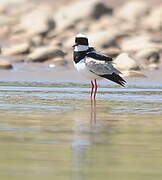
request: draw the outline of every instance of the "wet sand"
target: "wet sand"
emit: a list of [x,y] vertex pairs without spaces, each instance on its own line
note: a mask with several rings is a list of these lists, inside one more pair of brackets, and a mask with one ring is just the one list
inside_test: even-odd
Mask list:
[[[33,82],[31,81],[46,82],[80,82],[89,83],[89,80],[86,79],[77,72],[74,68],[60,67],[53,68],[49,68],[48,65],[36,63],[37,64],[19,63],[14,65],[14,69],[9,71],[3,70],[0,71],[0,81],[7,81],[5,82],[12,81],[20,81],[18,82],[26,81]],[[161,84],[162,82],[162,66],[157,70],[143,70],[142,73],[147,76],[143,78],[142,77],[136,78],[125,78],[128,82],[128,84],[134,84],[139,83],[144,85],[153,83],[154,84]],[[110,81],[104,80],[99,82],[99,83],[104,84],[112,84]]]

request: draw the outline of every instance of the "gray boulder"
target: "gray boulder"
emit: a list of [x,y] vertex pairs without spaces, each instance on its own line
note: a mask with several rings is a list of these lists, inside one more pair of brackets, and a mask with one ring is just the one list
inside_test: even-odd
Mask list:
[[26,61],[37,62],[41,62],[57,57],[64,57],[65,55],[65,53],[63,51],[56,47],[51,47],[47,46],[49,47],[41,47],[37,48],[30,54],[28,56],[26,60]]

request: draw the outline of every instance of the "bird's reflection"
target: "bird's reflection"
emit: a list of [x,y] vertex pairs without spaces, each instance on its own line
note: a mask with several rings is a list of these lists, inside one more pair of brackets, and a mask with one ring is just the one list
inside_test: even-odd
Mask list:
[[71,179],[77,180],[81,180],[85,179],[84,174],[83,176],[84,169],[88,161],[88,164],[92,164],[91,159],[87,159],[87,151],[88,147],[92,145],[94,142],[95,134],[96,116],[96,100],[91,100],[90,103],[90,109],[88,112],[89,114],[88,119],[88,123],[83,121],[83,119],[79,119],[82,117],[80,116],[75,119],[74,129],[74,133],[72,145],[73,159],[73,178]]
[[91,125],[96,124],[96,100],[94,99],[95,100],[91,100],[91,104],[90,115],[90,121]]

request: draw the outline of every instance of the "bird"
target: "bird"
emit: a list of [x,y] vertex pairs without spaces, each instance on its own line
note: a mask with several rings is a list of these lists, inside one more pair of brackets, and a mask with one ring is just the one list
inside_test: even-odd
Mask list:
[[98,88],[97,81],[103,79],[107,79],[116,83],[122,86],[125,86],[126,81],[120,76],[121,72],[113,66],[113,59],[112,57],[95,50],[95,48],[90,46],[89,45],[89,41],[87,36],[83,34],[77,34],[75,37],[75,43],[73,46],[73,58],[74,66],[77,70],[80,73],[84,76],[91,81],[91,91],[90,96],[91,100],[96,100],[97,88]]

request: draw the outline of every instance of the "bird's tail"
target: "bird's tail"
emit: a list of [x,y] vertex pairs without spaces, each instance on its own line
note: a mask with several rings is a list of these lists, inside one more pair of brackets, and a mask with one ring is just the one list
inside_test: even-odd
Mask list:
[[120,76],[118,74],[114,73],[110,74],[108,74],[102,75],[102,77],[110,80],[122,86],[125,86],[126,81]]

